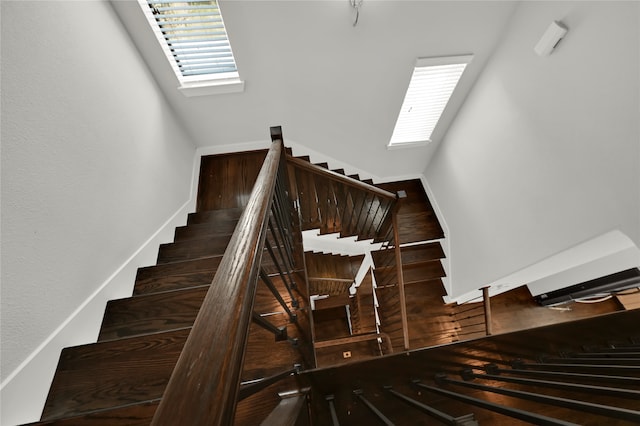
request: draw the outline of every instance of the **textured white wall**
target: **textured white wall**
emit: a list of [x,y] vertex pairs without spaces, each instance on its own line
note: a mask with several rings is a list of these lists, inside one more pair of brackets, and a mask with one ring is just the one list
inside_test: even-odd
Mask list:
[[[189,136],[178,122],[108,2],[100,1],[13,2],[4,0],[1,4],[2,77],[2,233],[1,366],[3,385],[3,424],[9,424],[5,413],[16,410],[5,398],[18,399],[7,382],[20,365],[84,302],[113,277],[156,231],[189,201],[193,158],[196,149]],[[96,307],[98,324],[88,324],[76,334],[95,338],[104,307]],[[29,400],[33,396],[26,394],[20,399]]]
[[[635,2],[523,2],[519,7],[503,40],[470,94],[425,174],[450,228],[453,287],[454,297],[480,287],[608,231],[619,229],[640,246],[640,145],[638,121],[639,107],[639,4]],[[542,58],[535,55],[533,47],[553,20],[562,20],[569,28],[569,33],[551,56]]]

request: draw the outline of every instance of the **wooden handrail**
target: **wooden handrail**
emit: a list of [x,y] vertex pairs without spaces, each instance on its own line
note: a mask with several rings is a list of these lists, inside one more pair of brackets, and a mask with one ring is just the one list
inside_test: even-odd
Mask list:
[[276,139],[269,150],[248,202],[228,246],[173,372],[151,424],[156,426],[195,425],[229,425],[233,422],[246,343],[252,316],[253,303],[266,232],[266,228],[283,149],[282,140]]
[[297,158],[287,154],[286,158],[288,163],[298,168],[303,169],[349,186],[358,189],[378,196],[384,199],[392,200],[396,200],[396,195],[392,193],[341,174],[332,171]]

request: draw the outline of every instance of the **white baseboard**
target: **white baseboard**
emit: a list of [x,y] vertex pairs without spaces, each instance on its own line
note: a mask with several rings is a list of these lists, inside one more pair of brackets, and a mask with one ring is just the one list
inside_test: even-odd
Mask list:
[[138,266],[155,264],[160,244],[172,241],[175,227],[184,225],[193,204],[190,200],[184,204],[128,259],[46,339],[0,384],[0,425],[9,426],[38,421],[41,415],[53,378],[62,348],[96,342],[107,301],[131,296]]

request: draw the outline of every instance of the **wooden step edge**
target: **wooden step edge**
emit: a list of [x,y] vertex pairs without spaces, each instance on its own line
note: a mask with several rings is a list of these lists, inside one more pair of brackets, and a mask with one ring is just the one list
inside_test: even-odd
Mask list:
[[173,289],[158,291],[160,292],[138,294],[134,294],[131,296],[123,298],[109,300],[107,303],[107,308],[104,310],[106,314],[109,305],[126,303],[126,301],[134,299],[138,300],[146,298],[158,297],[161,295],[173,294],[177,294],[184,291],[191,291],[208,287],[210,287],[211,283],[205,284]]
[[72,349],[90,346],[94,345],[111,344],[125,340],[132,339],[139,339],[145,337],[149,337],[169,333],[176,333],[182,331],[191,330],[193,326],[183,326],[168,330],[163,330],[140,334],[115,338],[111,339],[99,340],[95,342],[74,346],[67,347],[62,350]]
[[[189,213],[187,217],[187,225],[195,224],[200,223],[210,223],[214,222],[218,220],[231,219],[239,219],[242,214],[244,207],[237,207],[235,208],[222,209],[212,210],[205,210],[197,212]],[[206,220],[202,219],[206,217]]]
[[[84,414],[65,417],[59,417],[52,419],[40,421],[23,425],[24,426],[109,426],[116,424],[123,424],[135,426],[142,425],[148,425],[153,417],[161,398],[157,398],[150,400],[95,410]],[[144,412],[136,414],[131,411],[141,410]]]
[[[192,328],[193,324],[189,326],[178,326],[174,328],[169,328],[162,330],[135,333],[124,336],[104,337],[100,334],[95,344],[110,343],[116,342],[120,341],[124,339],[135,338],[142,338],[155,335],[162,333],[169,333]],[[194,320],[195,323],[195,317]]]
[[[188,259],[168,260],[158,259],[155,266],[172,265],[178,264],[187,261],[196,261],[206,259],[213,257],[222,257],[224,254],[224,250],[223,253],[213,255],[211,254],[206,254],[200,255],[193,257],[189,257]],[[180,274],[175,274],[178,275]]]
[[[167,273],[161,270],[166,269],[170,269],[168,262],[167,263],[159,264],[142,267],[138,268],[136,279],[137,282],[138,276],[147,274],[151,275],[155,275],[154,271],[161,275],[157,278],[161,278],[168,275],[176,276],[177,275],[188,275],[194,273],[202,272],[213,269],[206,269],[186,270],[171,274],[172,273],[167,274]],[[195,259],[189,259],[169,263],[174,265],[180,263],[186,264],[191,263],[196,263],[204,261],[206,259],[210,259],[213,265],[213,263],[216,258],[220,259],[224,256],[216,254],[202,257]],[[139,279],[146,279],[148,278],[144,276]]]
[[181,274],[153,277],[136,282],[131,296],[138,296],[149,295],[161,292],[182,289],[197,287],[203,285],[210,285],[218,269],[213,270],[192,272],[187,274]]

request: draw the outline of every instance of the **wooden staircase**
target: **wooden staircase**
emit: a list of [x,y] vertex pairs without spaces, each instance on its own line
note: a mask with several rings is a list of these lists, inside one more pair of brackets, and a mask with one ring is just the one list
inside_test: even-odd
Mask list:
[[[176,228],[174,242],[160,246],[156,265],[139,268],[131,297],[110,301],[107,306],[97,342],[63,350],[39,424],[81,425],[150,424],[217,271],[223,261],[223,255],[231,239],[247,201],[265,157],[265,153],[252,153],[250,157],[259,158],[257,165],[242,156],[241,164],[237,165],[237,157],[225,156],[226,165],[236,164],[224,170],[235,172],[235,186],[228,185],[224,176],[213,187],[203,183],[209,176],[201,176],[201,191],[215,189],[218,193],[213,206],[199,199],[200,208],[214,207],[190,214],[186,226]],[[280,230],[276,227],[269,227],[261,268],[286,309],[276,299],[268,286],[258,283],[253,303],[258,316],[265,315],[270,329],[285,329],[285,340],[276,342],[272,333],[255,323],[250,325],[241,378],[243,382],[262,379],[292,368],[295,363],[304,366],[314,365],[310,349],[310,320],[308,310],[305,275],[297,270],[283,267],[283,242],[277,240]],[[252,419],[266,417],[278,402],[266,397],[261,405],[252,404],[248,393],[246,402],[240,401],[236,409],[237,424],[252,424]],[[289,280],[295,280],[299,285],[293,293],[287,292]],[[280,269],[286,269],[285,276],[278,274]],[[276,253],[273,259],[269,251]]]
[[[157,265],[138,269],[132,297],[110,301],[107,305],[97,343],[63,349],[42,417],[42,424],[78,425],[89,424],[149,424],[214,276],[228,242],[242,210],[236,208],[203,212],[190,215],[187,226],[176,228],[176,242],[160,247]],[[298,350],[289,342],[280,342],[274,350],[273,336],[258,327],[251,328],[243,378],[247,380],[268,376],[292,365],[305,362]],[[279,308],[267,288],[261,285],[256,294],[255,307],[258,312],[277,312]],[[283,315],[274,315],[276,327],[289,324]],[[290,326],[289,336],[298,339],[302,337],[296,328]],[[283,297],[292,304],[280,281],[279,286]],[[267,363],[264,359],[265,346],[272,355]],[[274,267],[265,262],[268,271]]]
[[[426,420],[406,406],[420,407],[393,392],[413,392],[410,397],[454,415],[460,425],[478,418],[487,424],[514,424],[482,411],[469,418],[469,407],[439,396],[422,396],[410,379],[418,377],[432,387],[463,386],[450,380],[461,368],[472,369],[490,360],[500,365],[515,356],[529,363],[537,352],[576,346],[574,336],[581,326],[555,328],[526,335],[501,336],[405,354],[399,287],[405,290],[411,348],[443,344],[424,338],[432,334],[432,328],[420,329],[425,313],[420,305],[426,300],[439,298],[442,312],[429,311],[429,322],[451,327],[450,307],[441,303],[444,252],[436,240],[444,236],[418,180],[379,185],[377,189],[336,171],[285,155],[281,134],[275,134],[275,145],[267,152],[260,151],[203,158],[197,212],[189,215],[186,226],[176,228],[174,242],[160,246],[156,265],[139,268],[131,297],[108,302],[97,343],[64,348],[39,425],[147,425],[364,424],[383,417],[393,424],[426,424]],[[354,356],[351,362],[340,367],[316,368],[314,321],[308,302],[313,292],[338,295],[354,315],[349,344],[388,356],[366,361]],[[361,259],[303,253],[301,231],[315,225],[322,232],[382,241],[385,249],[373,254],[375,271],[368,274],[355,296],[344,299],[347,279],[352,282]],[[640,321],[635,310],[610,320],[619,333],[629,333],[628,320]],[[376,334],[372,310],[375,278],[384,334]],[[635,401],[620,408],[632,411],[616,420],[636,419]],[[603,337],[607,319],[588,324]],[[469,392],[469,396],[488,395],[487,390]],[[389,191],[405,193],[398,200]],[[448,373],[435,381],[434,373]],[[534,336],[546,343],[535,344]]]
[[629,425],[640,423],[640,343],[637,326],[640,322],[640,309],[489,337],[477,340],[439,346],[336,367],[302,372],[301,381],[313,384],[310,403],[316,425],[359,425],[364,424],[417,425],[438,424],[461,425]]

